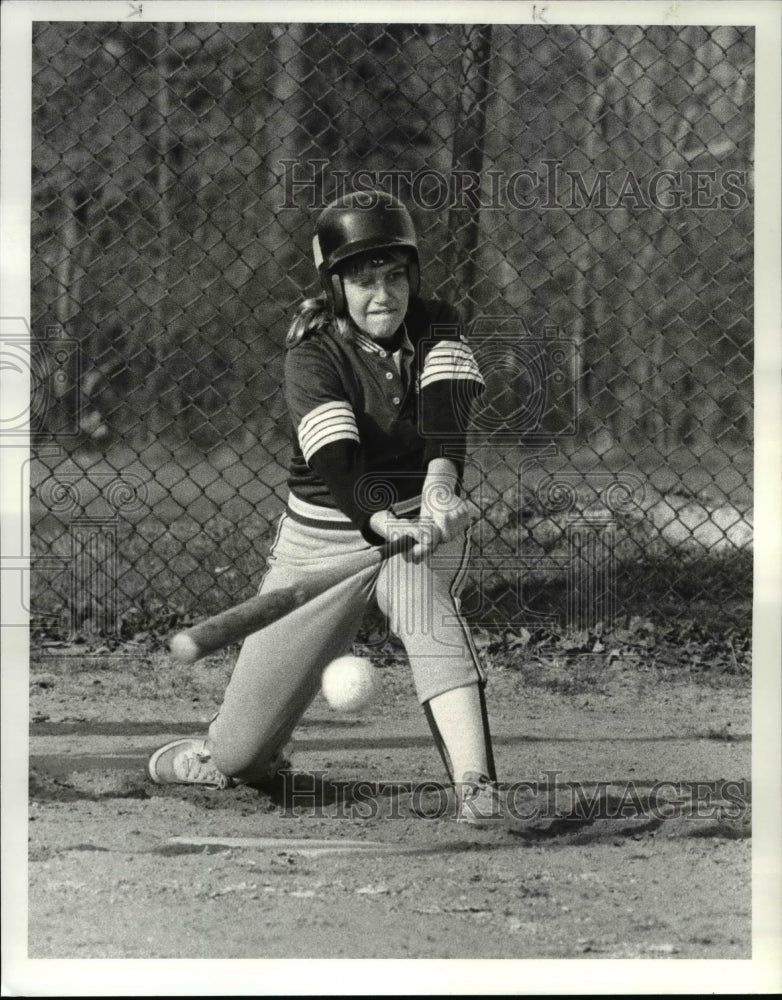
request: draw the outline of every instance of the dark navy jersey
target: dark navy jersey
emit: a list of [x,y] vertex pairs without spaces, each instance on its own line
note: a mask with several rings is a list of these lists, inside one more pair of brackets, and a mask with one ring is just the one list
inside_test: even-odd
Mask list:
[[373,513],[419,497],[429,461],[437,457],[450,457],[461,469],[471,406],[485,384],[463,332],[457,311],[442,301],[413,299],[407,311],[401,348],[393,353],[359,332],[350,343],[329,325],[313,333],[287,352],[285,366],[285,392],[294,432],[293,452],[288,483],[292,495],[291,514],[314,508],[334,511],[343,524],[361,530],[371,542],[381,541],[366,524]]

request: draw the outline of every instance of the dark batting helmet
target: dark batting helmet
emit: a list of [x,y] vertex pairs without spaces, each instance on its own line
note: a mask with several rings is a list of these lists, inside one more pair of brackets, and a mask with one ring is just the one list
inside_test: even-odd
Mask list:
[[346,306],[341,273],[342,265],[352,258],[375,251],[406,250],[408,259],[408,279],[411,298],[417,294],[419,283],[419,263],[416,232],[409,212],[399,200],[384,191],[360,191],[343,196],[327,206],[317,220],[313,242],[313,254],[323,288],[336,316],[345,315]]

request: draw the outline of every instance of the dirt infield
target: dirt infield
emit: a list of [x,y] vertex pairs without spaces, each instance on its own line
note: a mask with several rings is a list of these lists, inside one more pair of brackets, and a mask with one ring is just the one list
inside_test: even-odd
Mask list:
[[143,770],[149,752],[169,737],[202,730],[217,705],[231,664],[227,658],[208,660],[188,669],[172,666],[163,653],[127,656],[45,656],[31,667],[29,878],[29,954],[31,958],[749,958],[751,953],[750,846],[750,694],[746,678],[724,676],[714,681],[630,668],[615,661],[598,672],[589,663],[572,666],[575,682],[567,693],[539,676],[531,686],[522,670],[495,670],[488,690],[500,774],[510,811],[497,829],[477,830],[453,821],[453,803],[405,667],[396,661],[382,668],[382,699],[360,716],[338,716],[320,698],[310,707],[292,748],[292,770],[270,790],[158,788]]

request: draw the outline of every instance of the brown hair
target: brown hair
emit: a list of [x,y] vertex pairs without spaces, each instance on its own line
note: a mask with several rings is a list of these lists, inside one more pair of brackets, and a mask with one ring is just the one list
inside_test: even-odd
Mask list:
[[286,336],[285,344],[286,348],[290,349],[312,334],[331,328],[336,330],[338,334],[347,340],[351,340],[353,336],[353,323],[348,317],[335,317],[327,302],[325,294],[322,293],[316,297],[305,299],[297,309]]

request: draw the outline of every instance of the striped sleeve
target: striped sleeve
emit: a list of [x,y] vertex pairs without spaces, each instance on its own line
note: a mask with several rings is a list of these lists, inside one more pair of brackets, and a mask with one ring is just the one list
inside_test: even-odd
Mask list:
[[296,431],[300,448],[305,459],[308,463],[316,452],[327,445],[342,441],[354,441],[360,444],[360,439],[353,409],[347,401],[336,400],[315,405],[300,421]]
[[420,376],[420,387],[422,391],[433,383],[445,380],[463,380],[476,382],[481,386],[486,385],[470,348],[464,340],[444,340],[435,344],[428,353]]
[[342,375],[333,357],[319,344],[306,341],[287,352],[285,363],[285,389],[289,412],[297,443],[306,462],[310,463],[313,456],[324,447],[338,443],[361,443],[355,413],[348,396]]
[[427,463],[436,457],[451,457],[460,468],[463,464],[469,424],[474,403],[485,392],[485,382],[469,344],[463,338],[450,336],[436,341],[425,356],[420,375],[420,409],[425,447],[424,457]]
[[285,364],[285,388],[288,407],[298,447],[311,472],[325,484],[337,508],[345,514],[372,545],[382,544],[383,540],[368,526],[372,511],[363,508],[358,501],[356,487],[365,472],[365,459],[354,409],[349,399],[339,362],[323,346],[311,341],[304,341],[287,352]]

